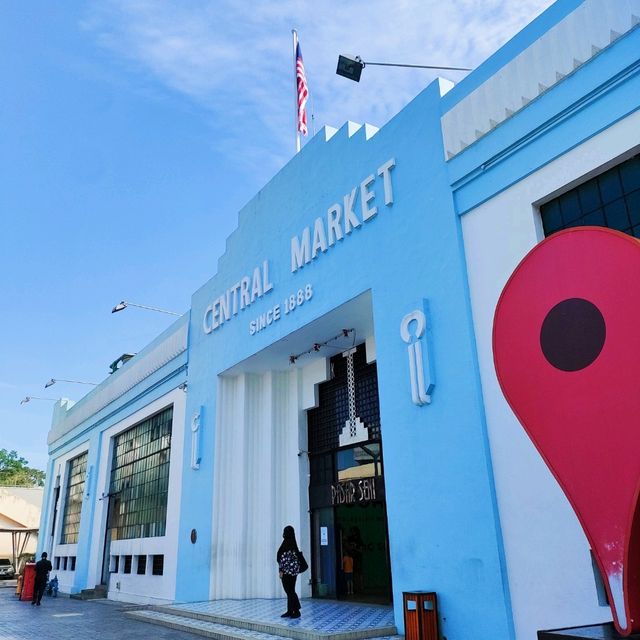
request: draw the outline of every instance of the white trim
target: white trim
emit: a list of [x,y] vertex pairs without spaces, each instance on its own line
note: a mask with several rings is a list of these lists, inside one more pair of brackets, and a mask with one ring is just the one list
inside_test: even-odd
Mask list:
[[106,406],[133,388],[182,353],[187,350],[188,322],[183,322],[176,331],[149,351],[136,356],[79,402],[70,407],[62,419],[57,423],[53,425],[48,435],[47,443],[51,445],[80,424],[93,417]]
[[544,237],[536,204],[569,189],[577,183],[634,154],[640,147],[640,111],[637,111],[469,212],[461,218],[478,355],[497,496],[502,528],[516,635],[520,639],[533,639],[537,629],[564,627],[610,620],[609,608],[599,608],[587,541],[568,502],[504,399],[495,375],[492,353],[492,332],[493,316],[498,298],[507,280],[524,255]]
[[89,559],[88,586],[100,584],[103,558],[107,503],[102,497],[108,493],[109,485],[113,437],[173,404],[173,411],[166,535],[159,538],[147,538],[117,541],[118,546],[124,543],[136,548],[139,554],[164,554],[164,576],[145,576],[153,579],[153,596],[148,593],[150,583],[145,583],[135,574],[120,577],[121,589],[116,590],[112,580],[109,586],[109,598],[142,603],[170,602],[175,599],[177,568],[177,555],[181,490],[184,455],[184,436],[186,401],[186,395],[181,389],[175,389],[101,433],[101,450],[95,494],[92,498],[96,501]]
[[[66,492],[68,481],[68,462],[86,452],[89,457],[90,441],[87,439],[68,452],[56,458],[53,466],[54,472],[53,479],[60,475],[60,490],[56,522],[52,537],[49,533],[51,530],[51,519],[53,515],[53,494],[55,490],[55,481],[50,487],[51,493],[50,497],[51,501],[51,509],[47,515],[47,535],[43,538],[44,542],[43,548],[46,550],[50,558],[53,558],[58,547],[63,546],[67,547],[76,545],[63,545],[59,542],[61,534],[66,500]],[[83,498],[83,504],[82,511],[87,512],[84,504],[85,500]],[[88,477],[85,474],[85,483]],[[89,466],[87,463],[87,471]]]
[[441,123],[446,159],[452,158],[555,85],[559,83],[634,27],[640,11],[640,0],[585,0],[583,4],[569,14],[442,116]]

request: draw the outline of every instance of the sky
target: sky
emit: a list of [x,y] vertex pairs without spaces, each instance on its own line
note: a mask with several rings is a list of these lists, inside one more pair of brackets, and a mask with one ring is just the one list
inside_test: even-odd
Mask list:
[[[382,126],[439,74],[429,70],[367,67],[359,84],[335,75],[338,53],[357,54],[365,60],[474,68],[552,3],[548,0],[352,0],[241,2],[226,0],[64,0],[4,0],[0,5],[0,217],[3,239],[0,255],[0,337],[0,448],[15,449],[35,467],[45,469],[53,400],[63,397],[79,400],[91,386],[59,382],[45,391],[44,383],[52,377],[98,383],[108,375],[108,365],[124,352],[136,353],[172,322],[172,316],[131,308],[114,315],[110,309],[122,299],[183,313],[189,309],[191,294],[214,275],[228,235],[236,228],[238,210],[295,154],[292,27],[298,30],[311,97],[310,133],[326,124],[338,127],[348,120]],[[444,71],[440,75],[458,83],[465,73]],[[51,398],[21,403],[25,395]]]

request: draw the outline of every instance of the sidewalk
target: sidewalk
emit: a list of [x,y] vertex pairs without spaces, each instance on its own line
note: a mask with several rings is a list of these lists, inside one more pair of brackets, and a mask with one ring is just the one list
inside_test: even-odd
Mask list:
[[12,588],[0,588],[0,639],[13,640],[33,640],[33,638],[45,638],[49,640],[94,640],[98,637],[102,640],[121,640],[125,638],[152,638],[156,640],[193,640],[198,637],[193,634],[162,627],[148,625],[125,617],[124,611],[133,609],[130,605],[105,600],[83,601],[73,600],[63,596],[55,598],[45,596],[40,607],[33,606],[28,602],[20,602],[14,594],[15,581]]

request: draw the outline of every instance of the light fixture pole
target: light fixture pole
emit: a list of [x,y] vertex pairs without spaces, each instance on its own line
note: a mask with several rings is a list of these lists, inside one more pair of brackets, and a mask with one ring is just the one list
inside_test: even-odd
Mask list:
[[54,385],[55,383],[60,382],[89,385],[94,386],[99,385],[96,383],[85,381],[81,381],[65,379],[59,379],[51,378],[44,386],[45,389],[50,387]]
[[445,70],[462,71],[468,71],[472,70],[468,68],[445,66],[421,65],[411,64],[372,62],[364,62],[360,56],[343,55],[339,55],[336,74],[347,78],[356,82],[360,81],[362,71],[367,65],[372,66],[379,66],[398,67]]
[[57,398],[53,398],[34,396],[26,396],[22,401],[21,399],[20,405],[26,404],[27,403],[33,400],[42,400],[55,401],[59,400]]
[[166,314],[174,316],[180,316],[181,314],[163,309],[155,307],[139,304],[123,300],[116,305],[112,309],[112,313],[116,313],[122,311],[128,307],[135,307]]

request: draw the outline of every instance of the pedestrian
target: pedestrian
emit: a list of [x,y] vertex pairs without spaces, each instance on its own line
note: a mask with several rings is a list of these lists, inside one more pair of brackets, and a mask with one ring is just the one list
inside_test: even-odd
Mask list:
[[284,590],[287,596],[287,611],[280,616],[282,617],[299,618],[301,605],[297,594],[295,588],[297,576],[300,572],[299,550],[296,541],[294,528],[288,524],[283,531],[283,541],[278,550],[277,555],[277,561],[279,568],[279,575],[281,579]]
[[347,595],[354,595],[353,580],[353,575],[354,563],[353,558],[348,549],[344,553],[342,561],[342,565],[346,587],[347,589]]
[[365,546],[359,527],[353,526],[350,530],[347,540],[347,548],[353,560],[353,567],[354,589],[357,589],[360,594],[364,590],[363,553]]
[[52,568],[52,564],[47,558],[47,553],[43,552],[40,560],[36,563],[35,572],[35,579],[33,595],[31,604],[34,605],[40,606],[42,597],[46,587],[48,575]]

